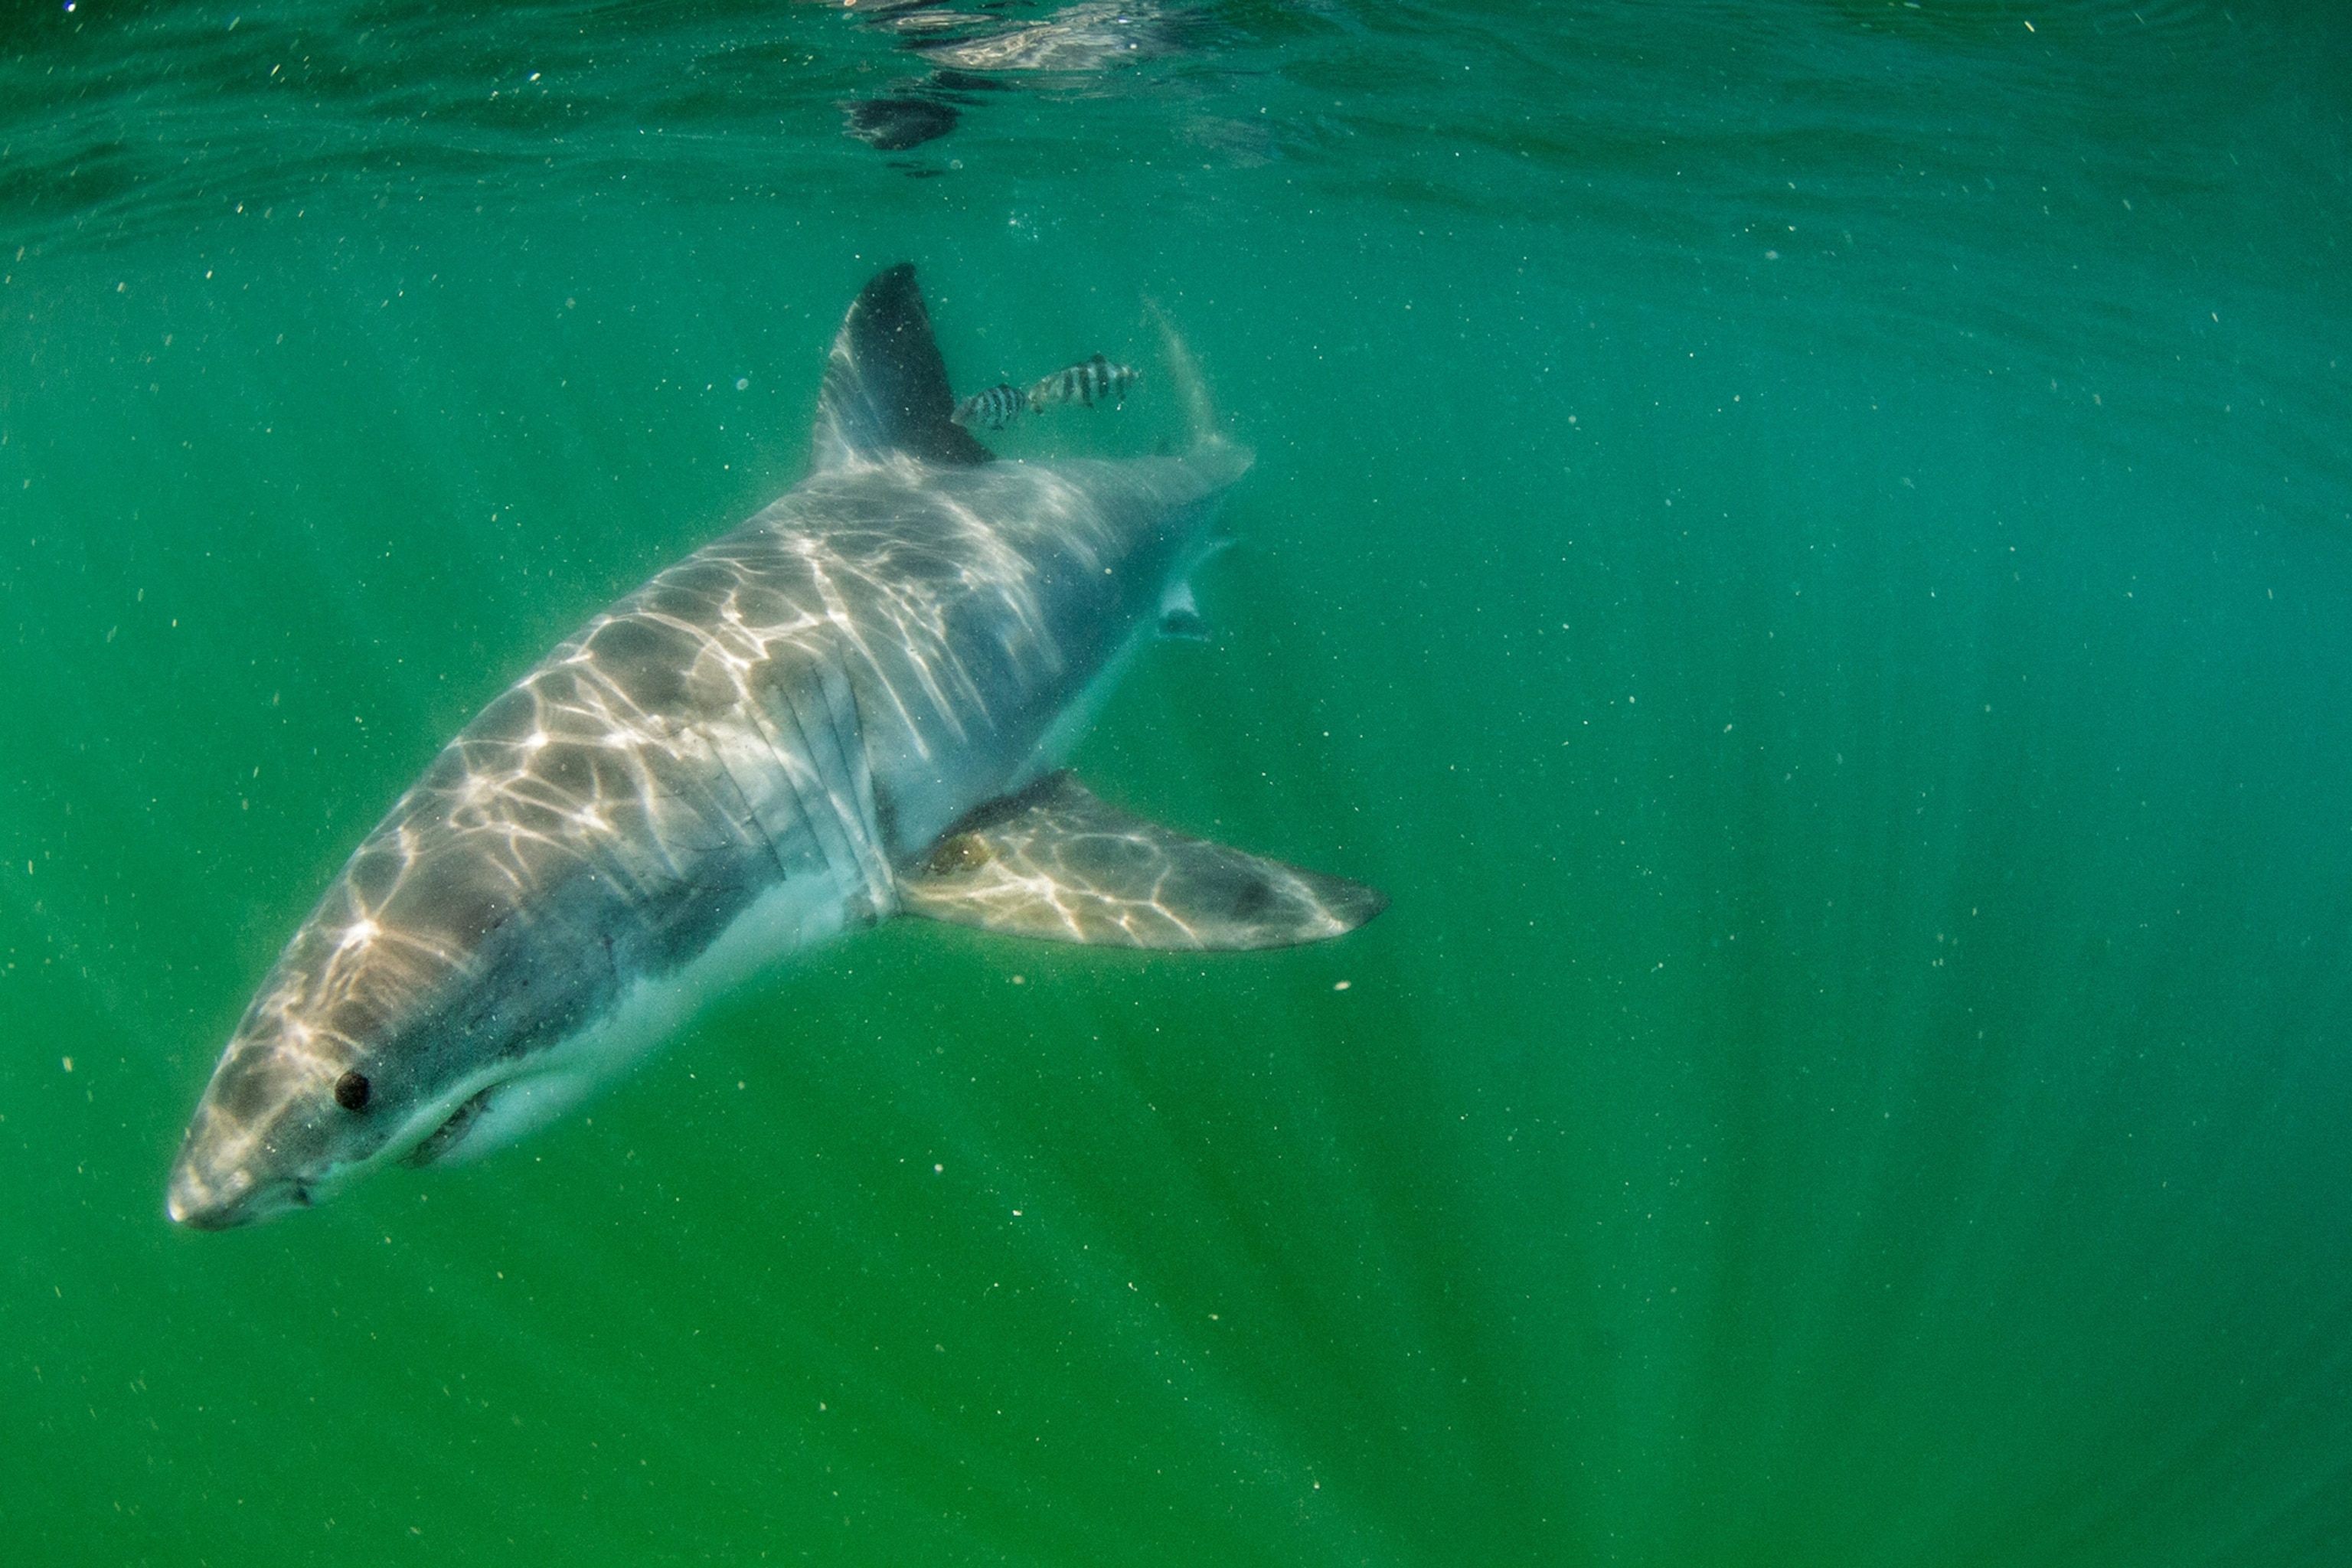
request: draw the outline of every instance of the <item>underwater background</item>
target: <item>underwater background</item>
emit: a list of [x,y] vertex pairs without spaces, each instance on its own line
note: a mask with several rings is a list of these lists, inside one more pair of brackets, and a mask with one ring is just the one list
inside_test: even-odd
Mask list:
[[[2352,1546],[2352,12],[2199,0],[1717,4],[694,5],[79,4],[12,9],[0,38],[0,1560],[26,1563],[2342,1563]],[[830,335],[863,280],[913,259],[960,391],[1107,353],[1146,372],[1124,410],[1062,413],[990,438],[1006,458],[1149,450],[1183,426],[1146,300],[1181,327],[1254,468],[1224,512],[1237,539],[1197,580],[1212,640],[1150,649],[1073,760],[1103,795],[1171,824],[1380,886],[1390,911],[1337,944],[1207,958],[1044,947],[910,921],[808,954],[734,996],[586,1112],[468,1168],[378,1174],[317,1213],[223,1236],[168,1225],[162,1183],[190,1108],[261,974],[359,838],[462,722],[591,613],[796,480]]]

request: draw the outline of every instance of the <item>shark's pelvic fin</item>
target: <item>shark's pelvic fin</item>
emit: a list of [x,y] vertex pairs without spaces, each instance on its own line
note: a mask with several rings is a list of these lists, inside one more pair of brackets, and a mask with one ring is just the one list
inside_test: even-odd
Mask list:
[[1161,637],[1204,642],[1210,641],[1209,630],[1189,581],[1178,581],[1163,595],[1158,624],[1158,633]]
[[1084,944],[1177,950],[1241,950],[1289,946],[1345,934],[1379,914],[1388,900],[1371,887],[1286,865],[1187,836],[1130,816],[1099,800],[1062,772],[973,812],[942,836],[922,860],[898,879],[903,911],[1002,932]]
[[820,469],[879,460],[896,450],[935,463],[974,465],[989,462],[992,454],[950,419],[956,405],[911,263],[900,263],[875,276],[849,309],[835,342],[824,380],[814,438],[813,465]]

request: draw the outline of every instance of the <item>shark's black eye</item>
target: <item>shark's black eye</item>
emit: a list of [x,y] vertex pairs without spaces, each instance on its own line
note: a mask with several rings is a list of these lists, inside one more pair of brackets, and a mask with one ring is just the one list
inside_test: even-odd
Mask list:
[[371,1087],[369,1079],[365,1076],[355,1071],[345,1071],[336,1081],[333,1091],[336,1102],[345,1110],[355,1112],[364,1110],[369,1101]]

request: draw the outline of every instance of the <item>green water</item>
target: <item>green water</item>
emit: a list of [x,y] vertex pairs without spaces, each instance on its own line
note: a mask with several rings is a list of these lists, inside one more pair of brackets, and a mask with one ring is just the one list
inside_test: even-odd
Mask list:
[[[2352,35],[2339,10],[2169,0],[1903,5],[1141,6],[1106,65],[939,86],[872,6],[83,4],[0,27],[0,1559],[11,1563],[2330,1563],[2352,1553]],[[1381,886],[1391,911],[1335,945],[1209,959],[1049,949],[908,923],[829,948],[735,996],[589,1111],[469,1169],[378,1176],[320,1212],[226,1236],[179,1233],[162,1217],[163,1174],[212,1061],[277,951],[360,837],[461,722],[591,612],[795,480],[829,334],[865,277],[917,260],[959,385],[1033,375],[1097,349],[1154,365],[1147,296],[1180,322],[1256,466],[1226,513],[1241,540],[1198,583],[1215,639],[1151,650],[1075,759],[1099,792],[1171,823]],[[1124,413],[1038,420],[1006,452],[1143,450],[1176,419],[1164,375]],[[913,90],[961,109],[950,135],[887,153],[845,135],[842,104]]]

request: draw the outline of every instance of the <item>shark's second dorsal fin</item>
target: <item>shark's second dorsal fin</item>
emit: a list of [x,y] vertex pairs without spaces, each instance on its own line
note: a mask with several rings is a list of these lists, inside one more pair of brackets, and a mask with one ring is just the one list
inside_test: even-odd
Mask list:
[[813,464],[821,470],[856,461],[877,461],[895,450],[934,463],[975,465],[992,460],[988,450],[950,419],[954,400],[911,263],[900,263],[875,276],[850,307],[835,342],[824,382],[814,437]]

